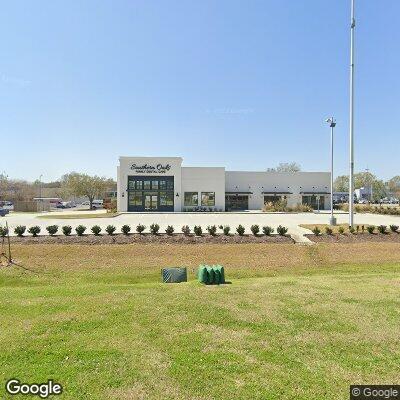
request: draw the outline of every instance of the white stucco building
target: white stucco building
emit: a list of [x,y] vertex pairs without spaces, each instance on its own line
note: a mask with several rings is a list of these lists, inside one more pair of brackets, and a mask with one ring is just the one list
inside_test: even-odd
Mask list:
[[159,212],[209,210],[227,211],[244,210],[261,210],[265,202],[271,202],[281,199],[285,199],[290,207],[299,204],[309,204],[315,209],[330,209],[330,195],[329,191],[330,179],[330,172],[307,172],[285,173],[276,172],[226,171],[224,167],[188,167],[182,166],[182,157],[120,157],[117,172],[117,207],[119,212]]

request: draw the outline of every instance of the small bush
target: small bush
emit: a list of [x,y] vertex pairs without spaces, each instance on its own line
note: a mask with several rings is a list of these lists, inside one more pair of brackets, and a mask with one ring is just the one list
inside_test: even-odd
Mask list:
[[168,225],[166,229],[165,230],[166,234],[169,235],[173,235],[174,231],[174,227],[172,225]]
[[194,226],[194,232],[196,236],[202,236],[202,229],[200,225],[198,226],[196,226],[198,225]]
[[253,235],[256,236],[257,236],[260,231],[260,229],[259,225],[255,224],[253,225],[252,225],[250,229]]
[[210,226],[208,226],[207,229],[208,233],[212,236],[215,236],[217,231],[217,227],[214,225]]
[[353,226],[349,226],[349,232],[352,234],[354,234],[356,230],[355,229]]
[[121,228],[121,232],[125,235],[129,235],[130,231],[131,231],[131,227],[128,225],[123,225]]
[[113,235],[116,229],[116,227],[112,225],[108,225],[105,230],[106,231],[108,235]]
[[329,226],[326,226],[325,229],[325,233],[328,235],[332,235],[333,233],[332,227],[331,229]]
[[316,226],[312,229],[312,233],[313,232],[315,236],[319,236],[321,234],[321,230]]
[[281,236],[285,236],[287,234],[288,230],[288,228],[280,225],[277,228],[277,233]]
[[368,227],[366,228],[369,234],[373,234],[375,230],[375,226],[373,225],[368,225],[370,226],[366,226]]
[[32,234],[33,237],[38,237],[36,236],[40,233],[41,229],[39,226],[33,226],[28,229],[28,233]]
[[362,233],[366,232],[365,231],[365,227],[366,226],[362,225]]
[[150,230],[151,234],[156,235],[158,234],[160,228],[158,224],[154,223],[150,225]]
[[46,229],[49,234],[49,235],[53,236],[54,235],[58,232],[58,225],[49,225],[51,226],[47,226]]
[[101,232],[102,229],[101,228],[99,225],[95,225],[91,228],[91,232],[96,236],[99,236]]
[[379,233],[384,234],[388,233],[387,232],[387,227],[384,225],[379,225],[378,228]]
[[[82,225],[78,225],[75,229],[77,235],[79,236],[83,236],[84,232],[86,231],[86,227]],[[92,230],[93,234],[94,233],[93,231],[93,227]]]
[[22,237],[24,234],[26,230],[26,226],[18,225],[20,226],[17,226],[14,230],[14,232],[17,236]]
[[219,225],[218,227],[221,231],[222,229],[223,231],[224,227],[223,225]]
[[229,236],[230,232],[230,226],[225,226],[224,225],[223,230],[224,235]]
[[185,226],[182,226],[181,230],[184,235],[186,236],[190,235],[191,231],[190,227],[187,225],[183,225]]
[[138,224],[136,228],[137,233],[142,234],[143,232],[146,228],[147,227],[141,224]]
[[395,233],[397,233],[399,228],[399,226],[395,225],[390,225],[390,230]]
[[339,234],[344,234],[344,230],[345,231],[343,226],[340,226],[338,229]]
[[270,236],[274,231],[274,229],[272,227],[268,226],[264,226],[262,229],[263,233],[267,236]]
[[241,236],[243,236],[245,232],[245,228],[241,225],[240,225],[236,228],[236,232]]
[[6,227],[1,227],[0,225],[0,237],[4,237],[3,238],[7,236],[9,232],[8,228]]
[[70,226],[63,226],[62,229],[62,231],[65,236],[69,236],[70,235],[72,231],[72,227]]

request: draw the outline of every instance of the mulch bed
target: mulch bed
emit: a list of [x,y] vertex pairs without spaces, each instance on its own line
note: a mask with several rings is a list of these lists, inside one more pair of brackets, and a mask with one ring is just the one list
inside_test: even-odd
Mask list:
[[228,236],[224,235],[219,235],[213,236],[206,234],[200,237],[193,235],[186,236],[182,234],[175,234],[171,236],[164,234],[153,235],[151,234],[137,234],[135,233],[128,236],[122,234],[106,235],[97,236],[93,235],[75,236],[77,235],[65,236],[58,235],[56,236],[48,236],[46,235],[34,237],[30,236],[19,237],[13,236],[9,238],[12,243],[29,244],[83,244],[87,245],[104,244],[119,244],[142,243],[148,243],[152,244],[159,243],[172,244],[176,243],[181,244],[212,244],[255,243],[294,243],[294,240],[289,236],[278,236],[280,235],[265,236],[243,235],[245,236],[233,235]]
[[395,242],[400,243],[400,233],[390,233],[384,234],[376,233],[372,234],[366,233],[358,233],[354,234],[347,233],[343,234],[337,234],[329,235],[323,234],[318,236],[311,234],[303,235],[312,241],[318,243],[350,243],[373,242]]

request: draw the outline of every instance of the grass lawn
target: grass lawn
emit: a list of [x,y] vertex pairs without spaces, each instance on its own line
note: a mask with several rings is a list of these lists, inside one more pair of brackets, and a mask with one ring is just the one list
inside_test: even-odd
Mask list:
[[99,218],[111,218],[120,215],[120,213],[93,213],[87,212],[89,213],[64,214],[51,214],[42,215],[38,216],[38,218],[47,219],[78,219]]
[[[398,382],[400,307],[400,249],[397,243],[361,243],[357,244],[324,244],[304,246],[290,244],[174,245],[141,244],[116,246],[44,245],[14,245],[14,256],[26,269],[16,267],[0,269],[0,375],[3,383],[12,376],[26,382],[41,382],[51,378],[63,385],[65,393],[59,398],[80,399],[347,399],[350,383],[394,383]],[[195,267],[202,262],[224,264],[230,285],[204,287],[194,281]],[[159,283],[160,267],[165,265],[185,265],[189,267],[189,283],[169,285]],[[4,398],[4,383],[0,387],[0,397]]]

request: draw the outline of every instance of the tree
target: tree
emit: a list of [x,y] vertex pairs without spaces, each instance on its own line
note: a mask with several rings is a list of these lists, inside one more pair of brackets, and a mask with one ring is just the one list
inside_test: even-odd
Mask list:
[[114,184],[113,180],[104,177],[92,176],[75,172],[70,173],[65,175],[61,177],[62,188],[68,192],[73,195],[80,196],[86,196],[89,201],[90,209],[92,209],[94,200],[103,196],[106,191]]
[[292,172],[297,172],[301,171],[301,167],[298,163],[294,162],[289,162],[291,163],[279,163],[277,167],[273,168],[268,168],[267,171],[270,172],[289,172],[294,173]]
[[347,175],[343,175],[341,176],[337,176],[334,182],[334,191],[339,192],[348,192],[349,190],[349,178]]
[[400,175],[397,175],[392,178],[387,182],[387,186],[389,190],[395,197],[400,198]]

